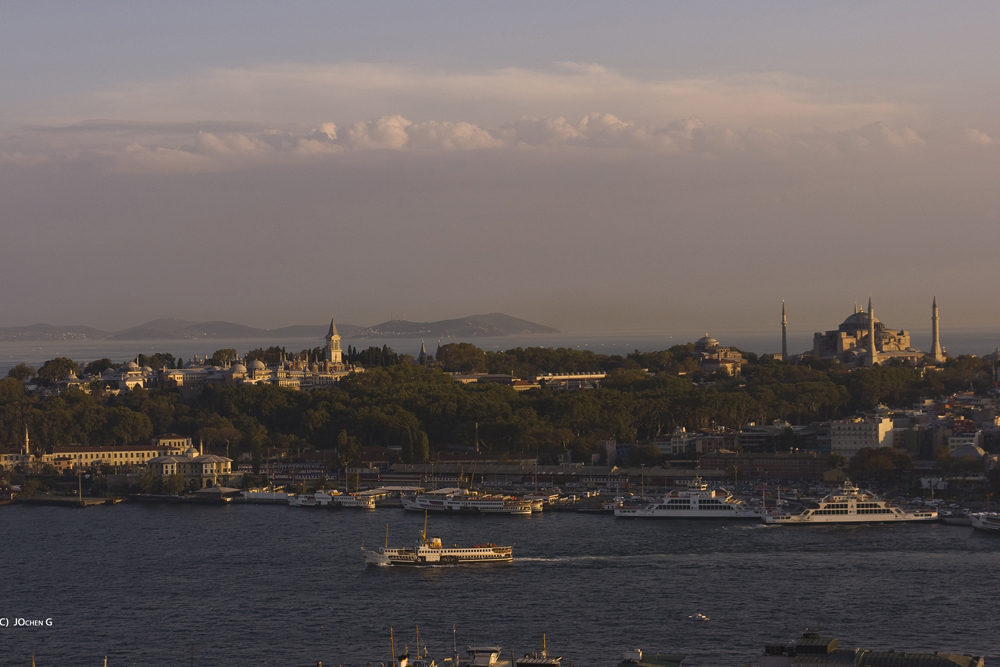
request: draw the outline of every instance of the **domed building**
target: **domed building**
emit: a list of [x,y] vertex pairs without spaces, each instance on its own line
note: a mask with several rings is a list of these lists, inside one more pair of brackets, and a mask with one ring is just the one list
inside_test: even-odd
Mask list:
[[814,333],[813,352],[815,356],[828,359],[836,358],[843,363],[852,366],[873,366],[893,359],[909,363],[917,363],[924,357],[924,353],[911,347],[910,334],[905,330],[894,330],[889,328],[875,316],[871,298],[866,311],[856,305],[854,312],[841,323],[836,330]]
[[747,363],[739,349],[721,346],[719,341],[706,333],[704,337],[697,340],[694,345],[695,349],[692,355],[697,361],[702,370],[711,373],[721,371],[731,376],[740,376],[743,364]]

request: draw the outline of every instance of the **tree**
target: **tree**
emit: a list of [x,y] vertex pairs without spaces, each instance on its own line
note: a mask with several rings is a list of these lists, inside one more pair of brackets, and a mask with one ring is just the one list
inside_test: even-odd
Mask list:
[[186,482],[182,474],[177,473],[163,478],[161,488],[163,493],[168,494],[175,494],[185,489]]
[[39,489],[39,481],[36,479],[27,479],[22,485],[21,495],[27,498],[33,497]]
[[29,366],[22,362],[10,369],[7,374],[7,377],[11,377],[23,382],[35,376],[36,374],[36,368]]
[[77,373],[79,369],[77,364],[71,359],[64,357],[58,357],[53,359],[46,361],[38,371],[38,377],[45,382],[52,382],[60,380],[71,374]]
[[232,348],[224,348],[214,352],[209,362],[211,365],[218,366],[225,366],[233,364],[237,357],[237,351]]
[[92,374],[98,375],[110,368],[115,368],[117,365],[108,358],[103,358],[86,364],[86,371]]
[[450,343],[440,347],[437,354],[437,360],[442,366],[445,371],[465,373],[485,373],[487,369],[485,352],[471,343]]
[[338,457],[344,466],[355,462],[359,460],[362,454],[362,449],[356,438],[348,434],[347,430],[341,430],[337,438],[337,449]]
[[151,470],[147,470],[139,479],[139,486],[142,492],[148,494],[159,493],[162,481],[155,471]]
[[845,456],[838,452],[833,452],[827,459],[826,464],[828,469],[833,469],[842,468],[846,466],[848,462]]
[[175,368],[175,359],[173,355],[169,353],[157,353],[150,356],[140,354],[138,358],[138,362],[140,366],[147,366],[155,370],[165,367],[168,368]]

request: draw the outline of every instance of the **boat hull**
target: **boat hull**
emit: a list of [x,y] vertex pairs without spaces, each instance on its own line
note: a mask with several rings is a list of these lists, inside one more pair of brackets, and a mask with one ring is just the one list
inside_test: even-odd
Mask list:
[[819,525],[842,524],[881,523],[910,522],[932,522],[937,520],[936,513],[905,513],[901,515],[892,514],[880,515],[843,515],[802,517],[801,515],[768,515],[764,517],[765,523],[779,525]]
[[763,520],[763,515],[752,511],[724,510],[656,510],[618,508],[613,511],[616,518],[642,519],[679,519],[736,520],[754,520],[759,521]]
[[977,530],[989,533],[1000,534],[1000,513],[994,512],[971,513],[968,517],[970,525]]
[[424,549],[362,549],[367,565],[376,566],[425,567],[462,565],[486,563],[507,563],[513,561],[512,547],[485,548],[436,550]]
[[494,514],[531,515],[532,511],[530,503],[510,502],[500,503],[469,501],[455,501],[447,500],[421,501],[408,498],[402,498],[401,502],[404,509],[408,511],[421,512],[441,512],[461,514]]

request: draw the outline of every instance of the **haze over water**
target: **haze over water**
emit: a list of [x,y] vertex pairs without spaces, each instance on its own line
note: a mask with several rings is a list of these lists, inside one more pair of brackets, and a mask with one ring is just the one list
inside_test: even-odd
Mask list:
[[[422,569],[365,568],[358,548],[382,543],[389,523],[389,543],[399,546],[416,540],[423,517],[396,509],[327,511],[271,506],[186,507],[125,504],[80,510],[16,505],[0,508],[0,532],[5,538],[5,574],[0,584],[1,616],[54,619],[52,628],[1,628],[3,665],[27,665],[33,651],[38,665],[96,666],[108,655],[108,666],[174,667],[188,663],[222,666],[345,664],[357,667],[389,660],[389,627],[393,626],[397,650],[413,642],[415,625],[436,659],[450,656],[454,624],[461,650],[470,643],[497,643],[520,656],[547,635],[549,649],[580,667],[614,666],[625,649],[686,653],[689,667],[738,666],[757,659],[766,643],[790,642],[808,626],[840,639],[842,646],[905,650],[940,650],[1000,657],[998,540],[965,527],[925,524],[830,527],[768,527],[753,522],[631,521],[568,512],[525,516],[431,516],[429,533],[447,542],[516,544],[514,564]],[[687,619],[700,612],[712,619],[705,623]]]
[[[14,365],[23,362],[37,368],[46,360],[59,356],[66,356],[80,363],[107,357],[118,363],[134,358],[139,354],[170,353],[187,361],[196,356],[210,355],[217,349],[234,348],[241,354],[253,349],[281,345],[290,353],[322,346],[322,339],[295,338],[291,339],[196,339],[153,341],[74,341],[8,342],[0,343],[0,374],[4,374]],[[458,339],[444,339],[440,343],[469,342],[485,350],[504,350],[520,347],[566,347],[591,350],[596,353],[625,355],[637,349],[644,352],[664,350],[674,345],[695,341],[706,333],[690,330],[671,333],[601,334],[556,334]],[[986,329],[971,330],[942,330],[942,339],[949,354],[990,354],[1000,345],[1000,332]],[[709,331],[724,345],[736,346],[742,350],[759,354],[781,352],[780,329],[772,332],[750,331]],[[395,351],[416,356],[422,341],[433,355],[438,340],[434,339],[352,339],[344,337],[343,346],[352,345],[359,348],[387,345]],[[812,332],[789,331],[789,351],[793,354],[812,349]],[[918,349],[930,349],[930,330],[911,332],[913,346]]]

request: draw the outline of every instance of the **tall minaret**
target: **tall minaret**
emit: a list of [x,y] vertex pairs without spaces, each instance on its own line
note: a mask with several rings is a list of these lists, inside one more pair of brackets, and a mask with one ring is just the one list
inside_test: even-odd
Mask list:
[[875,366],[878,362],[878,356],[875,333],[875,319],[871,296],[869,299],[868,311],[869,323],[869,351],[867,361],[867,366]]
[[787,319],[785,309],[785,302],[783,299],[782,304],[782,317],[781,321],[782,333],[782,359],[786,361],[788,360],[787,335]]
[[326,342],[326,353],[327,361],[333,364],[342,364],[341,337],[338,332],[333,318],[331,318],[330,328],[325,338]]
[[932,311],[932,341],[931,350],[929,355],[935,362],[942,363],[945,359],[940,343],[939,320],[939,314],[935,296],[933,300]]

